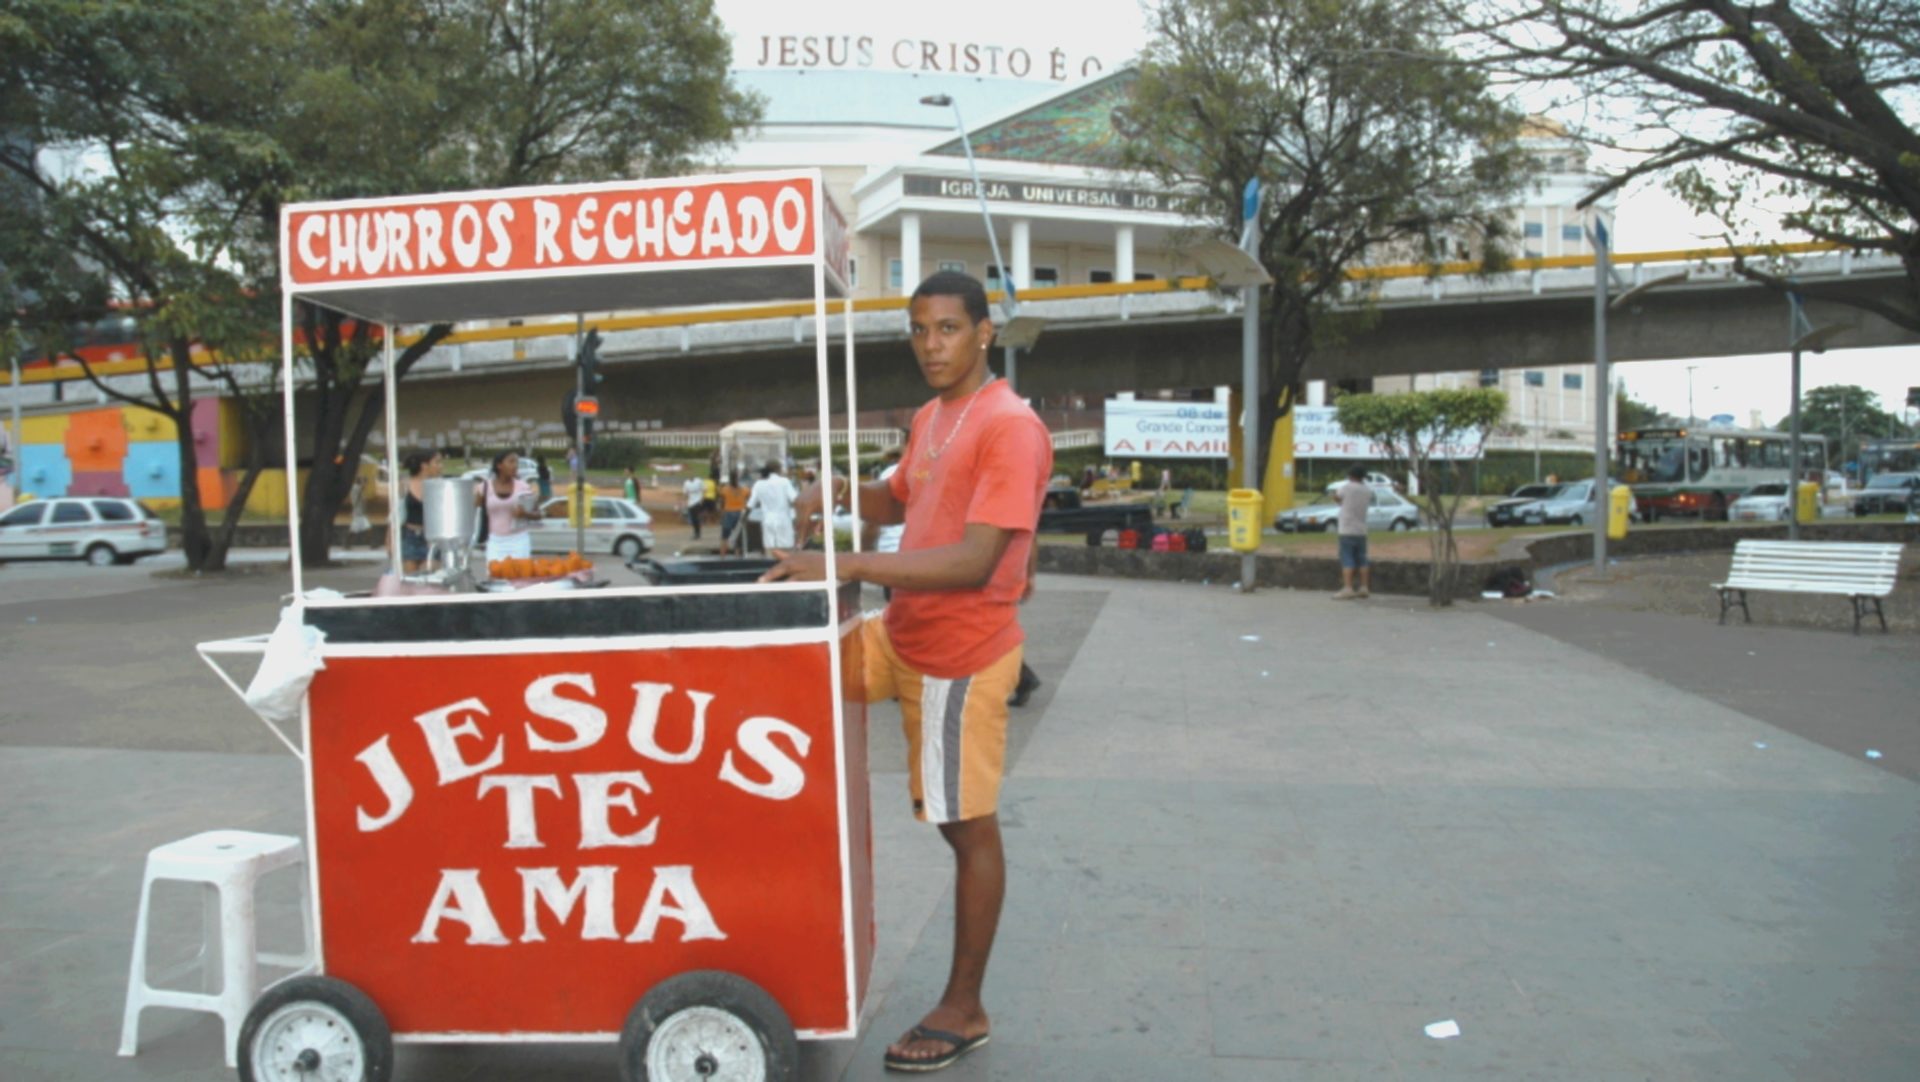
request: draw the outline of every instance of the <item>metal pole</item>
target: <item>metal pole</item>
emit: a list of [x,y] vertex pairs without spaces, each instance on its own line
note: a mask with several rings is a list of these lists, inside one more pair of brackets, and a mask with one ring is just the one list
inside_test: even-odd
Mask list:
[[586,394],[584,366],[579,362],[584,340],[584,314],[576,313],[576,394],[574,467],[572,472],[573,492],[568,504],[575,524],[576,542],[573,552],[584,554],[586,550],[584,539],[585,520],[588,507],[584,490],[585,456],[585,429],[590,419],[578,413],[578,403]]
[[1789,483],[1787,489],[1789,516],[1789,540],[1799,541],[1798,493],[1801,476],[1801,351],[1797,339],[1791,351],[1791,399],[1790,414]]
[[1604,221],[1596,215],[1594,232],[1595,274],[1594,299],[1595,410],[1594,465],[1593,495],[1595,502],[1593,533],[1594,568],[1597,575],[1604,576],[1607,568],[1607,529],[1610,516],[1609,451],[1609,397],[1610,379],[1607,338],[1607,321],[1610,263],[1608,231]]
[[[391,574],[397,579],[405,573],[401,553],[401,531],[405,516],[406,481],[399,479],[400,458],[397,436],[397,389],[395,377],[394,328],[391,324],[382,324],[383,355],[383,415],[389,488],[388,539]],[[399,507],[400,514],[394,514],[394,507]],[[289,413],[289,431],[292,426]]]
[[21,451],[24,440],[21,406],[22,388],[18,349],[9,349],[10,381],[11,436],[8,451],[12,463],[10,481],[17,500],[22,489],[23,471],[21,463]]
[[[1003,286],[1005,315],[1009,323],[1018,316],[1017,286],[1012,277],[1012,268],[1006,265],[1002,258],[980,175],[970,146],[970,142],[960,109],[956,101],[949,98],[947,102],[953,110],[958,131],[974,186],[996,270]],[[1017,390],[1018,385],[1016,380],[1017,350],[1009,346],[1004,352],[1005,377],[1010,390]]]
[[[1259,394],[1258,349],[1259,293],[1258,284],[1242,287],[1242,427],[1241,440],[1242,462],[1242,487],[1251,491],[1259,488],[1258,440]],[[1257,259],[1257,230],[1258,188],[1253,188],[1246,200],[1252,206],[1243,206],[1244,227],[1240,245],[1243,250]],[[1256,585],[1256,561],[1254,551],[1241,556],[1240,580],[1242,592],[1252,592]],[[1262,524],[1255,523],[1256,539]]]

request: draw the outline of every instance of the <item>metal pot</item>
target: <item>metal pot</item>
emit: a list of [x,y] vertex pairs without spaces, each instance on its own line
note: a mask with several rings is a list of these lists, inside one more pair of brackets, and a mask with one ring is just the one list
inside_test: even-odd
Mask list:
[[475,487],[471,481],[447,478],[434,478],[423,482],[424,530],[428,544],[447,543],[465,545],[474,534],[476,522]]

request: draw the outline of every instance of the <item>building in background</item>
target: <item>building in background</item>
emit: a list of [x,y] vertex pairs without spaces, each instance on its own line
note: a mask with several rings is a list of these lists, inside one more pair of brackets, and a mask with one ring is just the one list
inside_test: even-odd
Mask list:
[[[1484,387],[1502,390],[1509,396],[1509,414],[1491,442],[1495,447],[1580,450],[1592,448],[1595,428],[1594,366],[1590,363],[1571,363],[1560,366],[1529,368],[1498,368],[1373,379],[1373,389],[1383,393],[1416,389]],[[1588,148],[1551,117],[1534,116],[1523,130],[1522,141],[1542,170],[1530,188],[1526,202],[1511,214],[1518,255],[1525,258],[1591,257],[1591,230],[1596,216],[1603,216],[1611,227],[1616,202],[1611,195],[1593,207],[1580,208],[1577,203],[1606,178],[1591,169]],[[1324,389],[1309,388],[1309,401],[1324,401]]]

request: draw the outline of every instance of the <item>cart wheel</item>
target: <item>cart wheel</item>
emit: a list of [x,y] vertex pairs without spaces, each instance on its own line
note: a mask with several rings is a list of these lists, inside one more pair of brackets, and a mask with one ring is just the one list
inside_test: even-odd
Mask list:
[[749,980],[723,971],[697,971],[676,976],[652,988],[631,1012],[620,1037],[622,1077],[629,1082],[790,1082],[797,1074],[798,1044],[787,1014],[771,996]]
[[387,1082],[393,1071],[393,1044],[388,1024],[375,1004],[363,992],[344,982],[327,977],[304,976],[287,979],[267,989],[249,1012],[239,1036],[239,1075],[242,1082]]

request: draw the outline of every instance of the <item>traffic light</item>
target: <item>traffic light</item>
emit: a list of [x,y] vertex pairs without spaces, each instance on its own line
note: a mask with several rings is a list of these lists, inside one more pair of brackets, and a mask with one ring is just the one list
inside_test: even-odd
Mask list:
[[598,329],[589,331],[582,342],[576,361],[581,370],[582,376],[581,383],[585,393],[591,395],[597,387],[600,379],[597,370],[599,360],[598,352],[602,339]]

